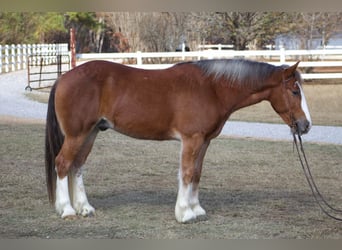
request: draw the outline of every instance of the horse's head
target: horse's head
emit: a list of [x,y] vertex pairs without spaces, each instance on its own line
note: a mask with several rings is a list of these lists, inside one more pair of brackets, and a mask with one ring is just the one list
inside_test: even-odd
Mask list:
[[291,67],[287,66],[281,66],[281,70],[277,71],[276,80],[281,83],[276,86],[271,93],[270,100],[271,104],[274,109],[281,117],[291,128],[292,133],[305,134],[310,130],[312,124],[311,119],[302,86],[302,78],[297,70],[298,62]]

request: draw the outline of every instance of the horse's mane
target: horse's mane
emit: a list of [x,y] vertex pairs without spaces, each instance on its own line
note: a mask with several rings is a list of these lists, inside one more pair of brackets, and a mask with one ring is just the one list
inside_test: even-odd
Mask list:
[[243,88],[249,88],[258,89],[263,87],[267,78],[271,76],[277,68],[276,66],[266,63],[242,59],[215,59],[213,60],[203,60],[192,62],[194,64],[198,66],[204,73],[208,77],[213,77],[214,80],[219,80],[222,82],[231,86],[235,86]]

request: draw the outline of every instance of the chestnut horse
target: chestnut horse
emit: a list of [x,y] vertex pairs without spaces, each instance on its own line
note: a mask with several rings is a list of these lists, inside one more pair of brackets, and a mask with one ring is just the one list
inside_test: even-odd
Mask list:
[[188,222],[206,214],[199,202],[199,186],[204,156],[211,140],[219,135],[222,128],[231,114],[238,109],[267,100],[290,128],[293,133],[307,134],[311,126],[311,121],[301,84],[300,74],[296,69],[299,62],[292,66],[276,66],[260,62],[237,59],[220,59],[180,63],[164,70],[144,70],[104,61],[92,61],[79,66],[61,76],[52,88],[49,100],[46,130],[46,175],[49,198],[62,218],[73,217],[77,215],[92,216],[96,211],[88,202],[82,178],[82,167],[85,162],[99,131],[111,129],[135,138],[153,140],[181,140],[181,155],[179,173],[179,187],[175,210],[175,216],[178,222]]

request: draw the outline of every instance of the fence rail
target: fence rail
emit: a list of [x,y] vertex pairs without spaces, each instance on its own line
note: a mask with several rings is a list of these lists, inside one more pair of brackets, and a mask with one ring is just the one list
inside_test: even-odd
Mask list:
[[32,62],[37,62],[37,64],[41,62],[42,58],[44,58],[46,64],[53,63],[54,56],[61,54],[68,54],[68,46],[67,42],[62,44],[34,44],[4,45],[0,45],[0,74],[5,72],[9,72],[23,69],[27,69],[30,56]]
[[[125,60],[129,62],[133,61],[136,63],[129,63],[131,66],[150,69],[165,68],[173,65],[172,59],[174,61],[194,60],[220,58],[250,58],[265,61],[275,65],[289,64],[290,65],[299,60],[302,62],[298,66],[302,68],[317,67],[342,67],[342,49],[316,50],[289,50],[282,49],[278,50],[250,50],[246,51],[226,50],[208,50],[184,52],[147,52],[125,53],[105,53],[99,54],[95,53],[83,54],[77,54],[76,56],[79,61],[102,59],[113,61]],[[342,78],[342,68],[341,72],[327,73],[306,73],[302,74],[304,79],[321,79]],[[154,58],[158,58],[160,59],[158,64],[152,64],[148,63]]]
[[[248,50],[244,51],[228,50],[222,50],[225,45],[218,46],[217,49],[211,49],[196,51],[166,52],[146,52],[124,53],[100,53],[77,54],[78,63],[89,60],[102,59],[127,63],[135,67],[151,69],[164,68],[168,67],[177,62],[189,60],[194,60],[220,58],[248,58],[268,62],[275,65],[287,64],[291,64],[299,60],[302,62],[298,66],[302,68],[325,67],[337,67],[336,72],[320,73],[304,72],[302,75],[304,79],[319,79],[342,78],[342,70],[337,68],[342,67],[342,49],[297,50],[287,50],[283,49],[277,50]],[[22,69],[27,69],[29,63],[28,59],[30,56],[31,62],[40,63],[44,57],[44,64],[54,63],[53,55],[62,54],[69,54],[68,48],[68,44],[46,44],[0,45],[0,73],[9,72]],[[215,46],[210,47],[215,48]]]

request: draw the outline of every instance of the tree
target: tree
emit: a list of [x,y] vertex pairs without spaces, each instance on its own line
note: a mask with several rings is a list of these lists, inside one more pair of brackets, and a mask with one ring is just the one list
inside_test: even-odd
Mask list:
[[96,12],[67,12],[65,15],[65,25],[68,29],[73,28],[75,29],[76,37],[76,52],[100,52],[102,44],[104,31],[104,27],[103,20],[97,18]]
[[177,13],[173,13],[165,12],[163,13],[152,13],[144,16],[139,24],[139,34],[141,41],[145,44],[147,51],[174,51],[178,48],[181,43],[186,41],[183,30],[185,29],[185,17]]
[[4,13],[0,13],[0,42],[3,44],[36,43],[44,43],[63,42],[67,42],[67,30],[65,29],[63,20],[64,18],[62,13],[50,12],[43,13],[27,12],[20,13],[18,12],[6,12]]
[[321,39],[321,45],[324,46],[327,44],[332,35],[336,33],[340,27],[340,24],[342,20],[342,16],[341,13],[323,12],[318,12],[314,13],[294,13],[288,16],[293,20],[294,27],[290,33],[297,35],[301,41],[301,47],[304,49],[314,49],[314,45],[313,43],[314,39]]
[[[31,12],[16,13],[10,12],[0,12],[0,44],[39,43],[54,43],[69,42],[69,30],[72,26],[76,31],[76,52],[85,52],[144,51],[173,51],[179,48],[182,43],[186,42],[190,49],[196,50],[198,45],[207,43],[214,44],[233,44],[235,49],[241,50],[246,49],[261,49],[267,44],[273,43],[277,35],[284,34],[291,34],[301,39],[302,43],[301,48],[309,49],[314,47],[313,43],[314,39],[321,39],[323,45],[327,44],[332,35],[336,34],[336,31],[341,30],[342,13],[322,12],[306,13],[258,12],[192,12],[188,13],[158,12],[68,12],[64,13],[54,12],[37,13]],[[124,49],[119,50],[113,46],[118,38],[125,40]]]
[[215,21],[221,35],[223,39],[226,43],[232,43],[235,49],[240,50],[245,50],[248,46],[255,49],[260,48],[274,39],[274,36],[282,31],[283,26],[281,22],[283,21],[282,16],[283,18],[284,13],[271,12],[225,12],[223,13],[216,13]]
[[39,15],[36,14],[37,24],[34,33],[34,35],[37,39],[39,43],[65,43],[69,42],[69,37],[68,30],[65,28],[64,23],[64,17],[63,13],[51,12],[45,12],[47,13],[42,13]]
[[113,51],[114,49],[112,45],[113,35],[118,32],[122,33],[123,36],[127,38],[130,46],[130,49],[134,51],[142,50],[141,45],[139,34],[139,29],[138,25],[144,13],[138,12],[99,12],[96,16],[103,18],[105,26],[104,49],[106,51]]
[[187,41],[188,37],[188,21],[189,13],[151,12],[147,13],[141,12],[114,12],[112,13],[99,13],[97,14],[103,16],[109,33],[114,34],[117,32],[121,32],[126,38],[127,36],[132,51],[174,51],[183,42]]
[[37,24],[37,17],[32,13],[3,12],[5,13],[0,13],[0,44],[9,44],[28,43],[32,43],[36,42],[36,38],[34,32],[35,28]]

